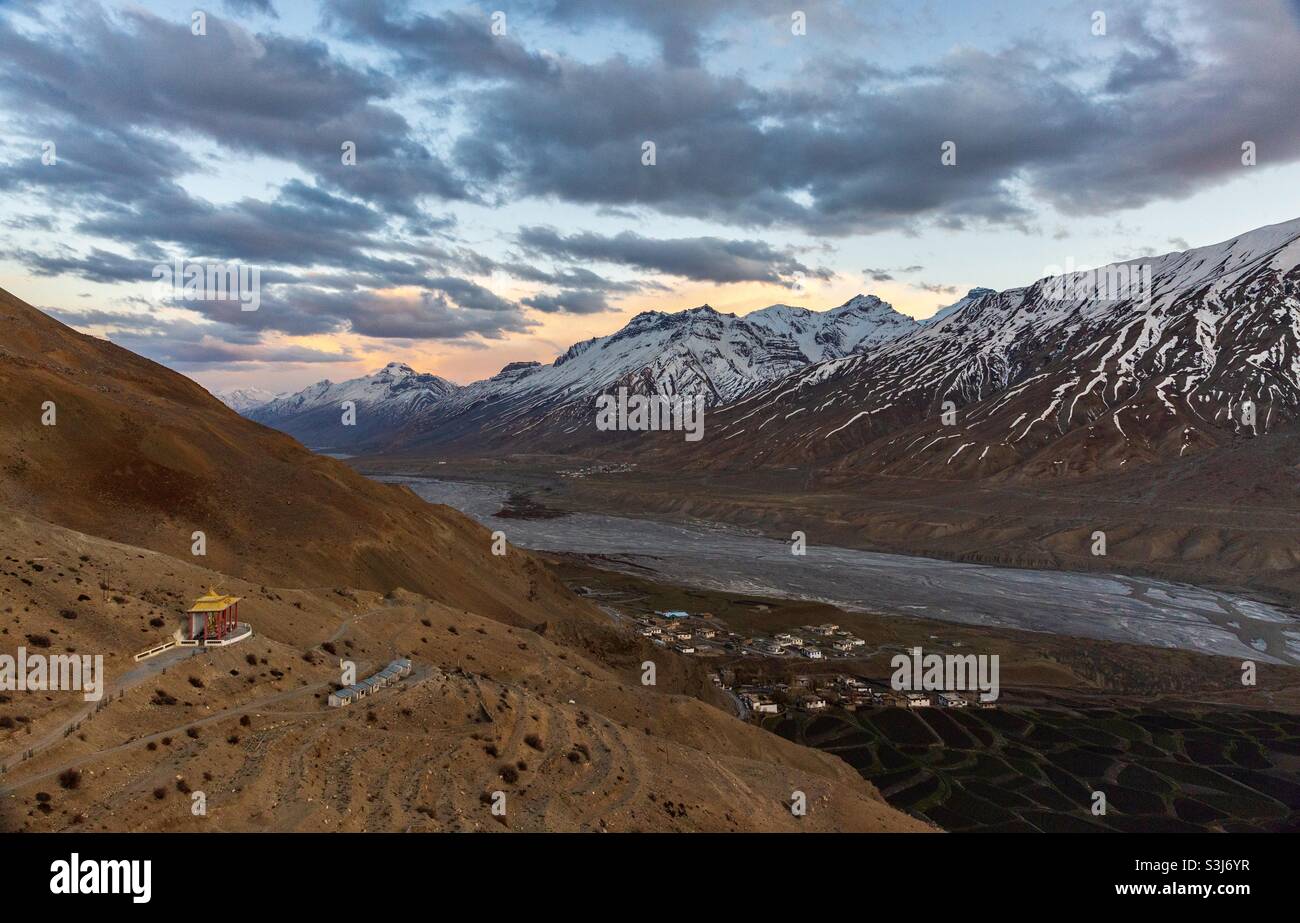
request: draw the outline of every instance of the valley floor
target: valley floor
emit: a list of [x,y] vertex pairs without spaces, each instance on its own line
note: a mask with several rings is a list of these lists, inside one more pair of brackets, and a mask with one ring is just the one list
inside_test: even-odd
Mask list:
[[[739,472],[659,471],[632,458],[602,463],[556,456],[515,456],[481,459],[432,459],[368,456],[350,460],[362,473],[476,480],[544,491],[547,504],[556,509],[678,521],[698,520],[732,524],[784,539],[800,529],[816,544],[1024,568],[1131,574],[1212,588],[1300,610],[1300,507],[1293,502],[1291,443],[1275,440],[1264,450],[1256,446],[1188,461],[1186,468],[1147,465],[1124,476],[1052,481],[945,481],[877,475],[859,478],[830,472],[815,476],[802,469]],[[1094,555],[1095,532],[1106,534],[1106,555]]]
[[[608,567],[653,571],[665,580],[698,586],[828,601],[848,608],[927,617],[966,624],[1020,628],[1077,637],[1181,648],[1279,663],[1300,663],[1300,620],[1285,606],[1273,606],[1244,595],[1143,576],[1008,566],[986,566],[934,557],[858,550],[827,542],[846,533],[844,513],[808,512],[812,502],[803,493],[779,508],[772,496],[752,502],[742,524],[720,524],[714,515],[726,501],[726,487],[719,487],[699,509],[693,502],[678,510],[646,512],[653,500],[636,507],[645,475],[626,471],[573,476],[572,472],[548,479],[536,474],[503,484],[495,470],[492,480],[472,482],[438,478],[378,476],[404,484],[429,501],[455,507],[527,548],[603,555]],[[764,501],[777,509],[795,529],[779,538],[765,538]],[[792,554],[791,538],[801,534],[804,554]],[[680,492],[677,499],[705,494]],[[847,497],[838,509],[849,509]]]
[[[863,656],[830,660],[760,657],[717,649],[700,659],[735,689],[761,689],[782,701],[782,714],[752,718],[773,732],[842,757],[876,786],[893,805],[953,831],[1280,831],[1300,828],[1300,667],[1265,666],[1253,686],[1242,685],[1239,661],[1195,653],[850,611],[819,603],[701,590],[605,569],[602,560],[578,555],[550,556],[565,580],[633,619],[669,609],[708,614],[716,629],[766,635],[832,622],[864,641]],[[995,653],[1001,662],[1001,693],[993,708],[903,708],[851,703],[844,697],[844,676],[888,690],[893,656],[915,646],[941,654]],[[1094,791],[1107,796],[1106,814],[1092,813]],[[814,691],[827,705],[815,708],[803,704]]]

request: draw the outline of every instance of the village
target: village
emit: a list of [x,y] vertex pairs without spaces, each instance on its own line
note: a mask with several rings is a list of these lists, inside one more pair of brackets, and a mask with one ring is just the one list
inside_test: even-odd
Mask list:
[[744,636],[728,629],[710,613],[691,614],[681,610],[668,610],[635,619],[637,632],[659,646],[669,647],[681,654],[704,656],[719,655],[746,655],[769,657],[800,657],[810,660],[854,657],[865,647],[865,642],[834,624],[807,626],[768,636],[760,634]]
[[866,642],[834,623],[802,626],[774,633],[742,635],[730,629],[710,612],[692,613],[682,610],[665,610],[632,619],[636,631],[654,644],[691,657],[716,658],[721,664],[709,674],[714,684],[735,698],[745,717],[760,718],[790,711],[816,712],[835,707],[853,710],[872,707],[930,708],[994,708],[996,703],[981,700],[978,694],[958,690],[897,691],[883,681],[875,681],[843,672],[795,673],[784,679],[738,681],[735,658],[761,658],[774,661],[823,663],[835,661],[859,661],[869,654],[882,653],[883,647],[868,651]]

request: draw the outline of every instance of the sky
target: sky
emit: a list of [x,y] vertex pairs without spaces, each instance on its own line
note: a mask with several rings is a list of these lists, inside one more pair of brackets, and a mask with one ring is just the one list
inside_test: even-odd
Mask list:
[[[197,12],[191,3],[0,2],[0,286],[77,328],[152,358],[214,389],[294,390],[324,378],[343,381],[397,360],[466,384],[517,360],[549,362],[574,342],[614,332],[641,310],[676,311],[706,303],[739,315],[777,302],[827,310],[860,293],[876,294],[910,316],[925,317],[974,288],[1023,286],[1064,265],[1086,266],[1200,246],[1300,214],[1300,0],[869,2],[807,0],[494,0],[485,4],[321,0],[223,0]],[[244,266],[257,299],[159,285],[165,267],[213,267]]]

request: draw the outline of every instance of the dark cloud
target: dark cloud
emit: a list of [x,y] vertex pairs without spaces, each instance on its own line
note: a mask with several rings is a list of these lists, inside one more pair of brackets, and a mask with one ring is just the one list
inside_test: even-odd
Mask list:
[[531,325],[519,311],[507,311],[461,305],[443,289],[393,297],[365,296],[350,302],[350,327],[357,334],[374,337],[458,340],[473,336],[496,340],[508,333],[526,331]]
[[57,254],[42,254],[23,249],[11,250],[4,255],[21,263],[35,275],[49,277],[67,274],[100,283],[138,282],[151,281],[152,270],[158,261],[131,258],[95,247],[84,257],[65,250]]
[[6,227],[18,230],[39,231],[51,231],[55,229],[56,225],[54,217],[50,215],[27,215],[14,215],[5,219],[4,223]]
[[442,293],[451,298],[463,309],[485,312],[516,312],[519,305],[495,294],[483,286],[468,280],[451,277],[428,279],[426,284],[428,288]]
[[177,186],[164,186],[133,207],[107,206],[98,213],[82,220],[77,228],[84,233],[124,242],[152,239],[172,244],[182,254],[192,258],[241,259],[250,263],[273,263],[300,266],[322,265],[383,274],[397,272],[400,283],[408,280],[414,265],[368,256],[365,247],[379,243],[371,236],[384,229],[387,219],[379,210],[292,179],[271,199],[247,198],[218,206],[193,197]]
[[222,7],[233,14],[246,15],[257,13],[278,19],[278,14],[271,0],[222,0]]
[[792,284],[798,274],[828,279],[830,272],[824,269],[812,269],[790,254],[759,240],[731,240],[714,237],[654,239],[629,231],[610,236],[587,232],[565,235],[550,227],[524,227],[518,235],[519,245],[530,253],[573,261],[596,261],[624,265],[694,280],[724,283],[747,281]]
[[326,22],[349,40],[373,43],[395,54],[403,73],[424,75],[440,80],[454,80],[466,77],[488,78],[539,79],[551,72],[554,66],[545,56],[527,50],[509,34],[509,19],[505,35],[493,35],[489,13],[447,12],[436,15],[407,11],[402,4],[385,3],[380,0],[328,0],[325,6]]
[[564,290],[554,294],[544,293],[524,298],[522,303],[544,313],[591,314],[614,310],[607,301],[604,292],[585,290]]
[[584,267],[569,267],[553,270],[547,270],[522,262],[515,261],[493,265],[518,280],[574,289],[583,289],[608,293],[630,293],[650,290],[657,291],[667,291],[670,287],[653,280],[618,281],[609,279]]
[[[188,20],[165,20],[136,9],[111,17],[95,6],[76,6],[56,28],[34,39],[18,31],[10,21],[0,16],[0,43],[7,51],[0,63],[0,89],[12,105],[62,114],[68,127],[83,124],[124,132],[145,128],[206,137],[233,151],[291,160],[332,187],[383,205],[389,212],[416,216],[421,198],[459,199],[470,195],[463,183],[416,139],[405,117],[383,103],[399,89],[392,78],[377,71],[353,67],[332,56],[324,44],[272,34],[255,34],[209,13],[205,35],[193,36]],[[357,145],[356,166],[344,166],[340,146],[350,140]],[[177,169],[153,173],[155,179],[176,176]]]
[[1181,78],[1189,74],[1192,64],[1172,37],[1156,34],[1140,16],[1130,16],[1116,22],[1110,21],[1107,28],[1116,27],[1112,35],[1127,44],[1115,61],[1106,80],[1105,89],[1107,93],[1128,93],[1149,84]]
[[[24,125],[26,151],[18,144],[18,157],[0,165],[0,191],[34,190],[50,197],[54,206],[69,204],[69,199],[90,207],[106,202],[128,205],[154,198],[164,187],[180,193],[172,178],[198,169],[198,163],[174,142],[128,128],[99,126],[74,120],[34,119]],[[16,105],[18,95],[0,79],[0,92]],[[53,143],[53,162],[47,163],[42,160],[42,144]],[[0,34],[4,23],[0,17]]]
[[170,318],[164,319],[151,313],[53,308],[43,309],[63,322],[82,329],[103,330],[110,341],[154,360],[178,368],[187,369],[250,363],[297,363],[310,364],[354,361],[355,357],[346,351],[331,352],[299,346],[263,342],[259,333],[217,324],[204,324]]
[[[628,0],[528,0],[520,6],[553,21],[581,30],[594,23],[614,21],[648,34],[657,42],[664,60],[668,65],[694,67],[700,64],[703,51],[712,46],[722,46],[723,41],[709,35],[710,29],[722,22],[743,18],[748,24],[757,19],[771,19],[774,30],[789,36],[793,9],[789,0]],[[818,18],[826,14],[819,24],[824,27],[843,18],[842,6],[827,0],[802,0],[796,7],[813,20],[816,30]]]
[[[700,68],[614,57],[595,63],[562,60],[549,79],[496,85],[479,93],[470,132],[457,145],[457,162],[468,174],[506,187],[511,195],[551,197],[607,209],[634,206],[742,226],[794,226],[826,236],[903,229],[922,223],[953,229],[991,223],[1030,229],[1044,200],[1065,212],[1098,213],[1183,195],[1236,174],[1241,140],[1253,139],[1277,161],[1300,158],[1300,120],[1277,117],[1293,108],[1293,90],[1300,82],[1295,19],[1277,3],[1252,4],[1249,12],[1203,0],[1198,10],[1215,23],[1186,50],[1133,13],[1115,54],[1099,43],[1097,59],[1064,62],[1045,44],[1032,53],[1021,43],[993,53],[961,45],[927,66],[887,75],[869,69],[851,80],[792,82],[782,90]],[[939,151],[945,141],[956,143],[957,166],[942,166]],[[1095,92],[1080,75],[1091,65],[1107,92]],[[641,144],[656,143],[656,165],[641,164]],[[668,17],[676,4],[659,5]]]

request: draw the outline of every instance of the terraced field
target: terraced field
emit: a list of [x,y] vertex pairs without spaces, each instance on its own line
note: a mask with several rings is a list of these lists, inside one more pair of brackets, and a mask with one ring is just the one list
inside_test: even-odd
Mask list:
[[[797,713],[768,718],[764,726],[785,738],[838,754],[874,784],[892,805],[925,818],[950,831],[1300,831],[1300,717],[1280,712],[1189,708],[1161,710],[1147,706],[1071,707],[1007,707],[991,710],[864,708],[855,713],[837,710],[813,716]],[[1092,814],[1093,791],[1106,793],[1106,814]]]

